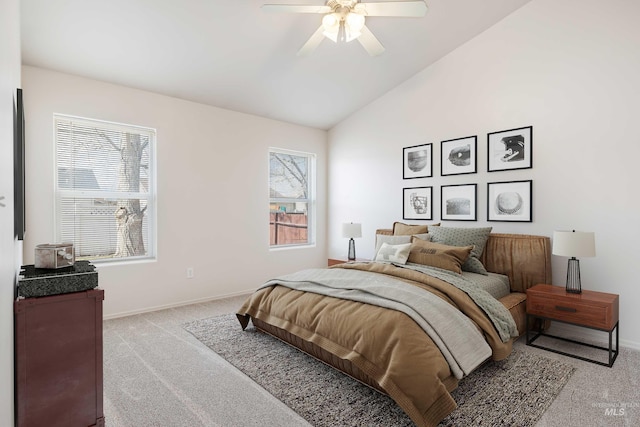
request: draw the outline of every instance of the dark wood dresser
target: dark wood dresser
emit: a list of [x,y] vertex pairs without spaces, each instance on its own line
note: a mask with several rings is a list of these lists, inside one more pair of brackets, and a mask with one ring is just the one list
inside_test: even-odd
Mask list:
[[102,325],[104,292],[101,288],[40,297],[19,298],[14,302],[15,334],[16,425],[20,427],[43,426],[53,427],[92,426],[104,426],[103,403],[103,358]]

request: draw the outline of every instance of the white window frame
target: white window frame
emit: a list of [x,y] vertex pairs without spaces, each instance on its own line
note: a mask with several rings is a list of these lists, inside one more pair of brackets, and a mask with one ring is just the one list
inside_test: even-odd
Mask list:
[[[269,249],[274,251],[285,249],[306,248],[315,246],[316,242],[316,163],[317,154],[313,153],[294,150],[271,147],[268,149],[267,162],[268,167],[267,184],[267,188],[269,200],[269,206],[272,203],[291,203],[300,202],[307,203],[307,243],[300,243],[273,245],[272,246],[269,239]],[[308,158],[307,199],[285,198],[272,198],[270,192],[270,186],[271,172],[270,159],[272,153],[274,153],[304,157]]]
[[[146,201],[145,219],[148,232],[145,246],[146,254],[141,256],[94,258],[90,257],[86,258],[94,264],[111,264],[142,261],[155,261],[157,252],[157,177],[156,173],[157,167],[156,153],[157,143],[156,129],[139,126],[55,113],[53,117],[54,149],[54,190],[55,198],[54,221],[54,233],[57,241],[62,242],[61,210],[61,200],[66,197],[91,200],[96,199],[123,199],[132,198]],[[141,134],[149,137],[149,142],[148,193],[140,192],[123,192],[61,189],[59,185],[58,168],[58,147],[57,124],[60,120],[76,124],[94,126],[104,129]]]

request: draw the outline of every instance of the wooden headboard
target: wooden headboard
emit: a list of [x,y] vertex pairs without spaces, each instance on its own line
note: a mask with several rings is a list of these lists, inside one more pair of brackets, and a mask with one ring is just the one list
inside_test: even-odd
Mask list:
[[480,260],[488,271],[503,274],[509,277],[512,291],[522,292],[538,283],[544,283],[551,284],[552,277],[551,264],[551,242],[549,237],[543,236],[512,234],[505,234],[491,233]]
[[[524,292],[529,288],[539,283],[551,284],[552,277],[551,264],[551,242],[549,237],[523,234],[507,234],[491,233],[489,237],[480,260],[488,271],[509,276],[512,292]],[[375,234],[393,235],[392,229],[378,229]]]

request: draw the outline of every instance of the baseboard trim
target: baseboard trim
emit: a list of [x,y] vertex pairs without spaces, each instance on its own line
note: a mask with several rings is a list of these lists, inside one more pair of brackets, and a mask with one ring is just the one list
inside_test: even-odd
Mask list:
[[255,291],[249,289],[248,291],[244,291],[215,296],[206,297],[158,306],[148,307],[136,310],[116,313],[103,316],[103,320],[109,320],[124,317],[152,312],[167,309],[179,307],[193,304],[202,303],[234,297],[246,295],[249,295]]

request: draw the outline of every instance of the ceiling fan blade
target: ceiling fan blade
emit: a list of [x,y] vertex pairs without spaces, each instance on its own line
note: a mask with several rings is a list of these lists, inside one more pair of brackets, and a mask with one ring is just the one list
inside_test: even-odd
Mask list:
[[323,41],[324,37],[324,27],[321,25],[311,36],[303,46],[299,50],[297,53],[297,56],[305,56],[313,52],[319,45]]
[[367,16],[415,17],[421,17],[426,15],[427,10],[427,6],[424,0],[415,0],[413,1],[383,2],[375,3],[357,3],[354,8],[354,10]]
[[261,7],[264,11],[269,12],[301,13],[324,14],[332,12],[330,6],[298,5],[272,4],[266,4]]
[[383,53],[386,50],[383,46],[373,34],[365,25],[361,30],[361,34],[357,39],[364,48],[369,54],[371,56],[377,56]]

